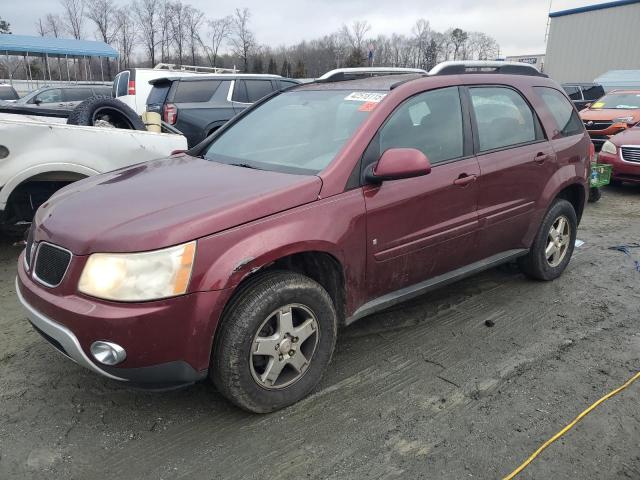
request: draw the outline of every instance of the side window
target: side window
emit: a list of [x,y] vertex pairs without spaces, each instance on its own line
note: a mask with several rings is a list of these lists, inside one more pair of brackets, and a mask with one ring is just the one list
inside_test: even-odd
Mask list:
[[603,88],[599,85],[592,86],[583,88],[583,95],[585,100],[596,100],[602,97],[605,93]]
[[458,87],[450,87],[419,94],[407,100],[395,110],[379,132],[380,148],[380,154],[391,148],[415,148],[421,150],[429,159],[432,165],[463,156],[463,125],[461,105]]
[[534,89],[540,97],[556,121],[558,133],[564,137],[584,133],[584,126],[573,106],[560,92],[552,88],[544,87],[534,87]]
[[178,103],[195,103],[206,102],[210,100],[214,94],[221,82],[220,80],[198,80],[196,81],[179,81],[174,95],[173,102]]
[[92,96],[93,96],[93,92],[91,88],[86,89],[82,88],[68,88],[70,89],[65,89],[63,93],[64,101],[70,102],[71,101],[82,101]]
[[247,93],[248,102],[253,103],[259,100],[269,94],[274,90],[271,80],[246,80],[245,82]]
[[534,141],[538,138],[536,130],[536,121],[533,113],[520,94],[509,88],[503,87],[475,87],[469,89],[476,120],[481,152]]
[[128,84],[130,75],[128,71],[124,71],[118,75],[114,81],[114,97],[119,97],[128,95]]
[[54,103],[63,101],[62,93],[62,89],[49,89],[39,94],[34,98],[35,102],[48,103]]
[[580,87],[576,86],[565,86],[563,88],[571,100],[578,101],[582,100],[582,95]]
[[232,100],[236,102],[248,103],[245,82],[244,80],[236,80],[233,89],[233,93]]

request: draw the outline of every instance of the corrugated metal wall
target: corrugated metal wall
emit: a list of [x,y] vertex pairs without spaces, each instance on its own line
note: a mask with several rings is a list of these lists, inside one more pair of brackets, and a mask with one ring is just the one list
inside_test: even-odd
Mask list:
[[595,78],[612,69],[640,69],[640,3],[551,18],[551,22],[544,69],[549,76],[559,82],[592,82]]

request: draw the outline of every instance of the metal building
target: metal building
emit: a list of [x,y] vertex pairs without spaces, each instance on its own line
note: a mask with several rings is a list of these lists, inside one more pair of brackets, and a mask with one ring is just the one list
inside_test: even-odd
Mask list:
[[640,0],[620,0],[595,5],[550,13],[550,25],[544,69],[547,74],[558,82],[593,82],[595,78],[610,70],[640,70]]

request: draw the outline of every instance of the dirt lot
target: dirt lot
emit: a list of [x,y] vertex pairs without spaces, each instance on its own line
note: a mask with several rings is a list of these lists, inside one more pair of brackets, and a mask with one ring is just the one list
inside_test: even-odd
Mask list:
[[[316,392],[308,399],[281,412],[264,416],[249,415],[229,406],[207,383],[172,393],[149,393],[130,390],[92,374],[66,360],[34,333],[19,308],[14,292],[15,263],[19,250],[5,242],[0,249],[0,479],[107,479],[258,479],[426,479],[499,478],[508,473],[549,437],[587,406],[640,370],[640,276],[629,257],[606,248],[613,245],[640,241],[640,188],[606,189],[601,202],[589,206],[578,236],[587,243],[577,250],[565,276],[551,284],[528,281],[511,265],[492,270],[390,311],[366,319],[342,331],[333,363]],[[560,441],[548,449],[518,478],[527,479],[640,479],[640,381],[598,409]]]

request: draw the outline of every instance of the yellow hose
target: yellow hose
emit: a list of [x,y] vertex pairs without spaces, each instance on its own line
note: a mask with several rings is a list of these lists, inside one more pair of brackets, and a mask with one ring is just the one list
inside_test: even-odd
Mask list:
[[582,412],[570,423],[548,440],[541,445],[529,458],[510,474],[503,478],[503,480],[510,480],[517,476],[521,472],[543,451],[554,442],[560,438],[599,405],[608,399],[616,395],[628,387],[634,382],[640,378],[640,372],[638,372],[624,384],[616,389],[610,392],[595,402]]

